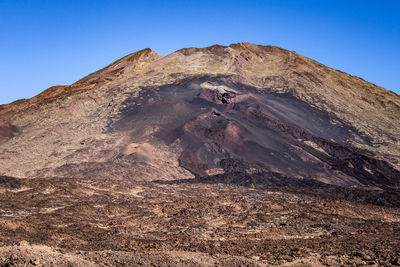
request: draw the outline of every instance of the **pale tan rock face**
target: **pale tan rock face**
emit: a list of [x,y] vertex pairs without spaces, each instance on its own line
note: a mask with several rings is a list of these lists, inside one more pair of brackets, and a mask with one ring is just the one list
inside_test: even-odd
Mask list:
[[[159,88],[171,84],[187,86],[193,92],[197,91],[204,101],[212,102],[226,112],[241,108],[243,115],[250,104],[262,100],[265,94],[290,98],[333,116],[323,118],[339,129],[345,127],[352,129],[342,144],[365,150],[372,157],[386,161],[394,168],[400,169],[400,97],[392,92],[345,73],[331,69],[294,52],[271,46],[262,46],[246,43],[238,43],[226,47],[217,45],[205,48],[190,48],[179,50],[167,56],[159,56],[148,48],[127,56],[69,86],[54,86],[31,99],[23,100],[0,107],[0,153],[0,174],[23,177],[35,176],[39,173],[43,174],[66,164],[78,164],[86,162],[109,162],[129,157],[153,166],[158,173],[173,166],[175,176],[190,176],[188,168],[179,163],[183,159],[187,145],[178,138],[170,141],[160,141],[160,126],[171,122],[161,118],[156,124],[151,117],[139,127],[127,127],[123,130],[116,130],[109,127],[124,116],[124,110],[133,110],[133,102],[139,113],[176,96],[160,99]],[[226,148],[214,158],[204,159],[205,155],[188,155],[207,165],[204,170],[218,168],[218,161],[228,155],[241,155],[240,147],[256,140],[245,135],[250,126],[231,121],[221,132],[221,137],[214,136],[213,143],[224,142]],[[301,120],[295,118],[276,103],[269,106],[270,113],[280,112],[280,119],[291,125],[301,126]],[[171,105],[179,118],[180,114],[189,114],[193,107],[185,100],[176,100],[180,103]],[[306,161],[319,161],[302,148],[299,155]],[[202,123],[182,118],[177,120],[188,120],[183,129],[188,129],[189,125]],[[320,128],[321,136],[335,142],[340,140],[321,135],[326,130]],[[244,85],[255,89],[251,92],[241,89]],[[319,170],[317,177],[331,175]],[[207,154],[214,149],[208,143]],[[313,143],[310,147],[324,149]],[[293,158],[290,153],[281,157]],[[311,140],[303,140],[306,147]],[[234,96],[224,97],[225,92]],[[274,165],[269,168],[279,171]],[[200,82],[191,82],[194,78]],[[198,96],[196,92],[191,100]],[[290,150],[296,150],[295,145]]]

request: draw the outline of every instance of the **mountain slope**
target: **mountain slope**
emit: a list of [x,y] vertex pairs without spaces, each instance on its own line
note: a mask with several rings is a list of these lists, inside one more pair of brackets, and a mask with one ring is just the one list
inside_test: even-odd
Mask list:
[[[131,54],[69,86],[52,87],[36,97],[0,107],[1,139],[1,163],[0,174],[22,177],[69,175],[72,167],[82,171],[109,165],[126,171],[140,180],[188,178],[226,172],[220,165],[221,160],[231,158],[252,164],[258,164],[271,171],[295,178],[309,178],[332,184],[387,187],[399,187],[400,147],[400,99],[398,95],[353,76],[329,68],[296,53],[276,47],[239,43],[226,47],[217,45],[205,48],[187,48],[163,57],[147,49]],[[139,163],[145,171],[134,171]]]

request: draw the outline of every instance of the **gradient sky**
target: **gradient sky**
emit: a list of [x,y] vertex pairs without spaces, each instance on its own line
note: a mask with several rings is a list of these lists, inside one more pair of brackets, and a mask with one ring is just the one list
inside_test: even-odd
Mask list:
[[125,55],[147,47],[162,55],[168,54],[183,47],[201,47],[217,44],[227,45],[238,42],[248,42],[267,45],[275,45],[295,51],[330,67],[355,75],[400,94],[400,52],[400,1],[337,0],[333,1],[293,0],[203,1],[129,1],[81,0],[77,1],[65,0],[0,0],[0,104],[7,103],[21,98],[29,98],[54,85],[70,84],[116,60]]

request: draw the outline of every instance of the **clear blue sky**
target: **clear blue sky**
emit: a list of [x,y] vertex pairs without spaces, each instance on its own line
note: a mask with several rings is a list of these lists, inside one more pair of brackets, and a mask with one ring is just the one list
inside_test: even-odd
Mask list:
[[0,104],[34,96],[52,85],[70,84],[90,73],[99,69],[125,55],[147,47],[164,56],[183,47],[203,47],[218,43],[224,45],[244,41],[258,44],[275,45],[294,51],[318,61],[326,65],[358,76],[400,94],[400,0],[391,1],[379,0],[374,1],[362,0],[331,1],[319,0],[296,0],[200,1],[146,1],[64,0],[0,0]]

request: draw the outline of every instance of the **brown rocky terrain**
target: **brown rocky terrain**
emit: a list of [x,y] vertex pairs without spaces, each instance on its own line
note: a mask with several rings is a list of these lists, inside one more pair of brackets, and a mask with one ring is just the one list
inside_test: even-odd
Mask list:
[[182,49],[166,56],[159,56],[148,48],[127,56],[69,86],[54,86],[35,97],[0,106],[0,263],[5,266],[22,265],[151,265],[162,266],[225,265],[229,266],[300,265],[400,265],[400,97],[394,93],[343,72],[329,68],[299,54],[276,47],[240,43],[227,46]]

